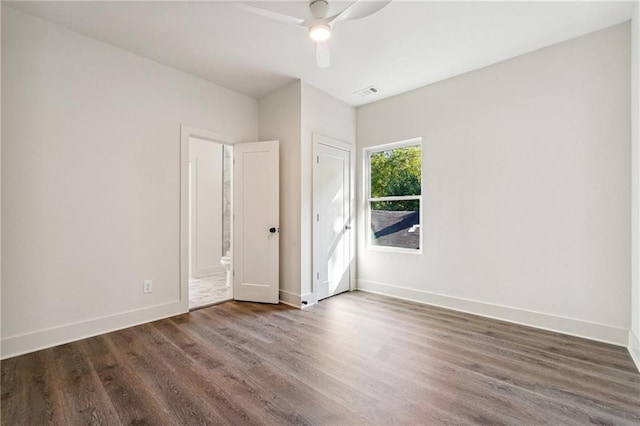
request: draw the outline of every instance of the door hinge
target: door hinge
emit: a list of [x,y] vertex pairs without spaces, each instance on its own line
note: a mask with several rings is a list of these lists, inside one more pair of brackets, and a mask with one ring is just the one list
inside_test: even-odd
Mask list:
[[319,212],[317,215],[317,221],[319,221]]
[[319,156],[317,156],[317,164],[319,164]]
[[317,280],[319,280],[319,272],[317,272]]

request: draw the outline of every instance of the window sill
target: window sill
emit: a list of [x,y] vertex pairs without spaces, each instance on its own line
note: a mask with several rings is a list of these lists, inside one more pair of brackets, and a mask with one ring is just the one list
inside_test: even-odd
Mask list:
[[423,254],[422,248],[418,249],[413,249],[397,247],[383,246],[367,245],[365,248],[366,250],[373,251],[391,253],[408,254],[419,255]]

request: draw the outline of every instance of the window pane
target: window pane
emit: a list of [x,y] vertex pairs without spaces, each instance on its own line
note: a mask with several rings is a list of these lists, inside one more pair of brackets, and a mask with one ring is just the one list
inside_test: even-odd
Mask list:
[[420,237],[420,211],[419,200],[405,200],[401,201],[379,201],[370,203],[371,211],[371,244],[377,246],[397,247],[413,249],[419,249]]
[[421,145],[414,145],[405,147],[376,152],[372,152],[370,161],[371,197],[375,198],[389,196],[396,196],[421,195],[421,162],[422,158],[421,149]]

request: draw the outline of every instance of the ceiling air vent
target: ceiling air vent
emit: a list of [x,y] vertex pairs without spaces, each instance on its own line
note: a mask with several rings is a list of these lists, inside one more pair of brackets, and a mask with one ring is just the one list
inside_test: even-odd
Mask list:
[[373,86],[369,86],[369,87],[359,90],[355,92],[353,92],[361,97],[364,97],[375,94],[379,92],[379,91],[380,90]]

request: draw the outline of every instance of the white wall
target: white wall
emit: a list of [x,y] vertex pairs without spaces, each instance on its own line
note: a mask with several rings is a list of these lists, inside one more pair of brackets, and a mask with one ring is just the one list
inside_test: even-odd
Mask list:
[[637,366],[640,370],[640,207],[639,203],[640,193],[640,120],[640,35],[639,31],[640,19],[640,6],[636,3],[631,22],[631,116],[632,142],[631,198],[632,202],[631,219],[631,236],[632,250],[631,254],[632,276],[631,301],[631,324],[629,336],[629,351]]
[[294,306],[300,307],[300,186],[301,166],[300,162],[301,82],[297,81],[277,91],[262,98],[259,103],[259,140],[280,140],[280,145],[280,288],[280,300]]
[[[4,357],[177,313],[184,304],[179,303],[180,124],[185,124],[225,134],[240,142],[258,139],[258,101],[3,6],[2,13],[2,226],[5,231],[2,240],[2,353]],[[143,279],[154,279],[154,293],[142,294]]]
[[423,137],[424,211],[424,254],[391,254],[364,249],[364,228],[359,231],[358,288],[369,290],[625,345],[630,315],[630,154],[630,25],[626,23],[357,109],[359,155],[365,147],[418,137]]
[[189,161],[191,165],[191,214],[190,232],[191,241],[190,248],[191,278],[224,271],[220,263],[223,241],[222,230],[223,224],[222,204],[223,176],[223,145],[198,138],[189,138]]
[[261,140],[280,140],[281,181],[280,224],[280,300],[297,307],[302,306],[302,300],[309,303],[314,303],[311,286],[312,272],[312,187],[313,155],[312,134],[319,133],[348,143],[355,144],[355,109],[306,83],[298,81],[260,99],[260,127],[259,132]]
[[316,88],[303,82],[302,87],[302,124],[300,160],[302,164],[300,205],[301,219],[301,247],[299,255],[301,259],[301,294],[303,300],[313,303],[316,298],[312,295],[313,261],[312,245],[313,205],[313,133],[318,133],[355,146],[356,126],[356,109]]

